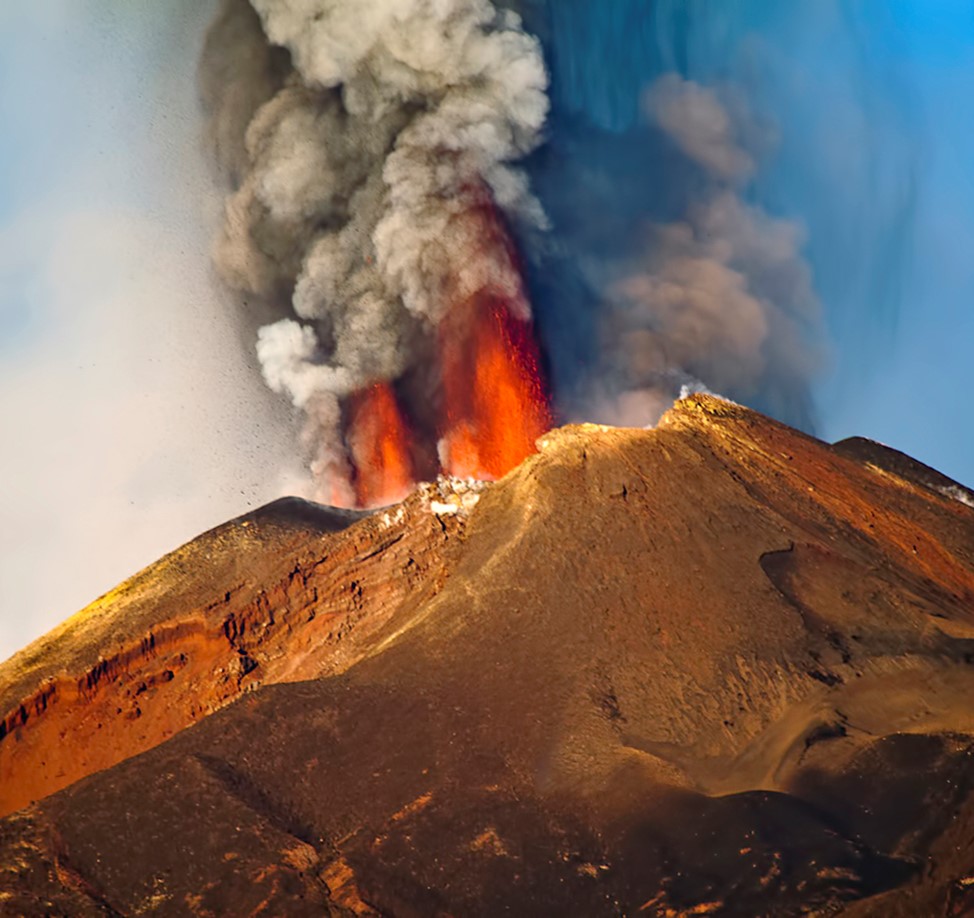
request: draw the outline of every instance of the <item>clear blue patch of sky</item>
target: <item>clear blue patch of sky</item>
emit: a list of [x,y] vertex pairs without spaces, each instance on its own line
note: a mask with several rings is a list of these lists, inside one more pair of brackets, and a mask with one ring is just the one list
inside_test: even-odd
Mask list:
[[[901,81],[907,84],[917,110],[915,143],[920,151],[917,204],[910,228],[909,266],[903,278],[896,335],[885,344],[874,369],[855,392],[833,389],[829,394],[830,434],[838,436],[861,432],[906,451],[966,483],[974,485],[974,428],[966,397],[974,387],[974,235],[974,124],[966,115],[974,89],[974,4],[941,0],[891,0],[877,26],[865,13],[862,17],[867,52],[891,68],[900,68]],[[846,359],[869,344],[852,342],[843,350]],[[896,272],[900,266],[889,263],[885,268]]]

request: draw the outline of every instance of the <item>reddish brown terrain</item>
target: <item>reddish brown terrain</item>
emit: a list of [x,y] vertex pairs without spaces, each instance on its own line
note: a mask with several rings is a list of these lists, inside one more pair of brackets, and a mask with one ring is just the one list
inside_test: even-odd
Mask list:
[[711,396],[681,400],[653,432],[577,426],[546,435],[541,450],[500,482],[478,490],[429,485],[397,507],[362,519],[290,499],[227,524],[169,555],[0,667],[0,804],[0,915],[170,915],[962,915],[974,912],[974,516],[969,492],[895,451],[858,439],[831,446]]

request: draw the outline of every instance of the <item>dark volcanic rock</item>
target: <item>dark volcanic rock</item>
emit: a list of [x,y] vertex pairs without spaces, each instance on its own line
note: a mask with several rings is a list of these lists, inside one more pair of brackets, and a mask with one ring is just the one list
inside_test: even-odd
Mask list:
[[[15,914],[386,914],[397,915],[594,914],[964,914],[974,887],[974,510],[925,484],[711,397],[679,402],[655,432],[579,427],[550,433],[540,454],[477,496],[424,490],[401,506],[335,533],[296,524],[300,537],[258,539],[247,556],[251,579],[230,563],[242,523],[227,524],[228,559],[193,570],[144,572],[137,622],[118,622],[128,636],[199,618],[194,642],[167,645],[195,675],[159,706],[185,711],[193,692],[208,692],[227,650],[229,612],[200,616],[199,606],[231,591],[253,669],[234,679],[235,689],[173,729],[124,746],[128,720],[110,706],[153,662],[152,653],[128,658],[121,683],[98,684],[88,700],[52,703],[11,728],[0,744],[4,781],[30,784],[35,762],[59,759],[48,717],[76,748],[93,741],[87,708],[94,703],[121,748],[102,769],[0,821],[0,908]],[[53,681],[78,680],[108,632],[86,632],[83,618],[26,655],[35,665],[0,668],[0,695],[12,709]],[[106,622],[133,614],[110,596],[98,607]],[[224,562],[248,585],[236,594],[225,581]],[[184,550],[206,556],[211,533]],[[5,751],[26,742],[34,758]]]

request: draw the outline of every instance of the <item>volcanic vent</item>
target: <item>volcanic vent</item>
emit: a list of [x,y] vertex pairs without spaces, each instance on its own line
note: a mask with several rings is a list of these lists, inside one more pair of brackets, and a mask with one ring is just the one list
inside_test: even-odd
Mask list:
[[534,440],[550,426],[549,401],[513,227],[537,233],[547,222],[516,163],[538,146],[548,108],[547,79],[538,41],[524,31],[518,15],[477,0],[402,5],[376,0],[343,4],[227,0],[208,37],[202,72],[215,150],[232,186],[216,257],[222,276],[248,306],[258,330],[257,350],[266,382],[305,413],[305,442],[319,498],[332,505],[374,507],[400,500],[414,483],[444,473],[494,479],[509,471],[534,449]]

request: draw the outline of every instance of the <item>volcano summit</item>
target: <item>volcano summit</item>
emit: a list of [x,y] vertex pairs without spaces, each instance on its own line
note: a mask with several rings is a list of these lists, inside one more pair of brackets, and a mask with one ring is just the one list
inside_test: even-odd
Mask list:
[[285,500],[215,529],[147,569],[0,667],[0,777],[6,816],[0,824],[0,906],[6,915],[66,914],[607,915],[959,915],[974,908],[974,516],[960,487],[890,449],[857,440],[830,446],[729,402],[698,395],[678,402],[655,431],[580,426],[547,433],[538,452],[494,485],[428,485],[399,505],[366,517]]

